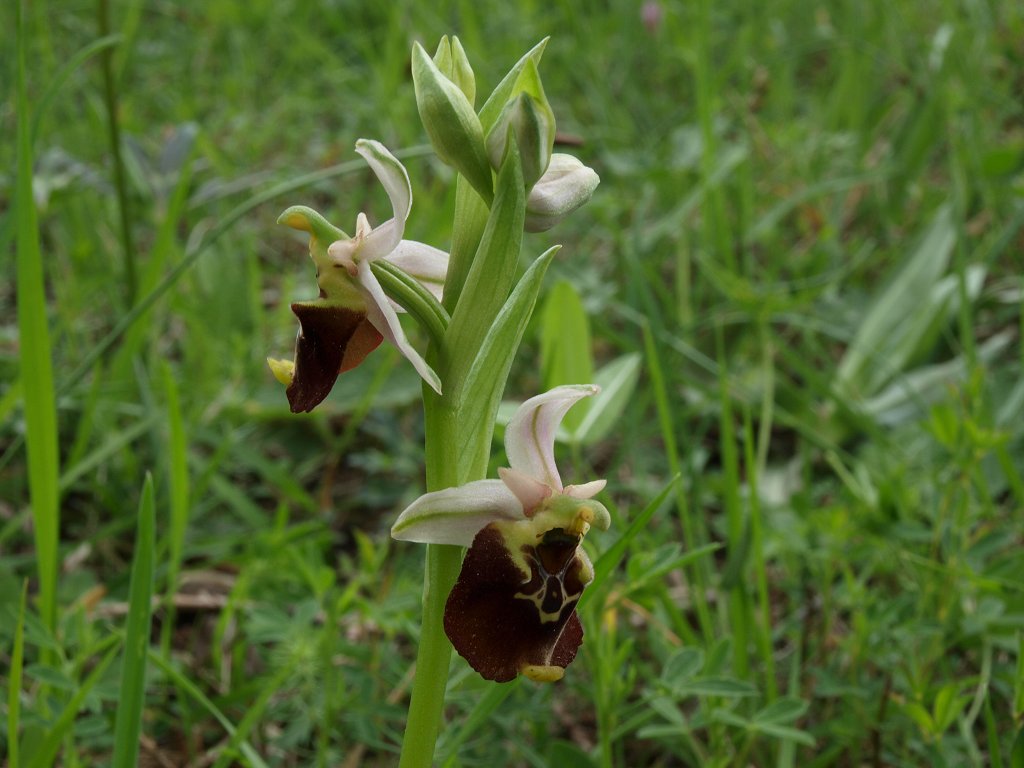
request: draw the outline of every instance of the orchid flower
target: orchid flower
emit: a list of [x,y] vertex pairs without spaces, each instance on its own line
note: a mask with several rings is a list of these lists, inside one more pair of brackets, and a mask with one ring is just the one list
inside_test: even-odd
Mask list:
[[539,681],[558,681],[582,644],[583,629],[574,609],[585,587],[594,579],[593,567],[581,544],[591,524],[605,531],[611,522],[607,508],[591,498],[604,488],[605,480],[563,486],[554,458],[555,433],[571,405],[600,391],[595,385],[562,386],[528,400],[518,409],[505,430],[505,445],[510,467],[499,470],[499,480],[482,480],[424,495],[403,511],[392,528],[393,538],[417,542],[469,546],[459,577],[446,602],[444,628],[455,649],[485,678],[504,683],[522,674]]
[[412,187],[404,167],[380,142],[362,139],[356,143],[356,152],[364,158],[388,193],[393,209],[393,217],[374,229],[363,212],[357,215],[355,236],[351,238],[311,209],[299,205],[287,209],[277,221],[310,234],[310,255],[316,265],[320,296],[316,300],[292,303],[291,308],[300,321],[294,361],[267,359],[276,377],[287,386],[287,394],[292,412],[309,412],[327,396],[340,374],[355,367],[386,338],[397,347],[430,386],[440,394],[441,380],[405,337],[397,312],[404,311],[389,300],[370,265],[381,258],[406,271],[440,300],[449,258],[447,253],[422,243],[402,239],[412,203]]

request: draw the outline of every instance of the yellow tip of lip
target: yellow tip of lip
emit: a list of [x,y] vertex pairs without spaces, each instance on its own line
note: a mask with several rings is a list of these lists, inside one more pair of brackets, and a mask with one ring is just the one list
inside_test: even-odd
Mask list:
[[562,667],[550,665],[526,665],[521,669],[521,673],[530,679],[539,682],[544,682],[549,683],[561,680],[564,675],[565,669]]
[[268,365],[275,378],[284,386],[290,385],[294,376],[294,363],[291,361],[271,358],[267,358]]

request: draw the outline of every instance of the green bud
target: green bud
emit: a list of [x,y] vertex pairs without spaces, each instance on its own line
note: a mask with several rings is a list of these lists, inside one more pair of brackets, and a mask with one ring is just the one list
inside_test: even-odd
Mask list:
[[487,138],[487,150],[493,167],[498,168],[504,155],[510,130],[515,138],[522,157],[524,183],[528,191],[541,177],[548,166],[552,154],[556,128],[554,114],[546,98],[535,61],[529,60],[520,74],[509,101],[504,106]]
[[488,98],[480,110],[479,114],[481,122],[485,129],[489,133],[504,106],[514,95],[519,78],[527,64],[531,63],[538,66],[549,38],[545,38],[521,58],[504,77]]
[[[418,110],[427,133],[438,156],[464,176],[488,204],[493,196],[492,174],[485,150],[482,126],[466,94],[442,72],[418,43],[413,47],[412,72]],[[458,53],[451,53],[454,68],[459,57]]]
[[545,173],[531,191],[527,200],[525,229],[530,232],[541,232],[549,229],[589,200],[600,180],[596,172],[571,155],[557,153],[552,155],[550,163]]
[[440,72],[457,86],[463,93],[472,106],[475,101],[476,85],[473,71],[461,43],[457,37],[453,36],[450,42],[448,36],[443,36],[434,55],[433,60]]

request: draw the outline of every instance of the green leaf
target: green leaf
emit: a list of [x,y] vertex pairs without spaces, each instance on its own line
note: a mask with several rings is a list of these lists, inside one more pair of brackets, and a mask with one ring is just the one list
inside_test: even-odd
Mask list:
[[1010,768],[1024,768],[1024,726],[1018,732],[1017,736],[1011,749],[1010,760]]
[[927,332],[937,311],[942,310],[931,302],[933,292],[948,267],[955,239],[950,206],[943,206],[938,210],[916,248],[892,276],[880,283],[884,286],[872,304],[838,366],[835,382],[838,391],[861,397],[873,394],[900,371],[917,350],[921,339]]
[[797,720],[805,714],[809,705],[807,701],[794,697],[784,696],[769,704],[754,715],[752,722],[764,724],[769,723],[780,724],[791,723]]
[[188,444],[181,410],[178,386],[174,372],[169,364],[163,367],[163,372],[167,404],[168,444],[168,466],[170,506],[170,523],[169,527],[167,592],[168,596],[173,595],[177,588],[177,574],[182,561],[189,514],[189,495]]
[[811,747],[815,745],[815,738],[805,731],[790,727],[773,723],[765,723],[753,721],[748,724],[748,729],[754,731],[777,738],[784,741],[791,741]]
[[951,681],[943,685],[939,690],[933,702],[932,717],[938,734],[944,733],[952,724],[971,700],[971,696],[957,696],[960,687],[959,683]]
[[745,681],[727,677],[715,677],[709,676],[688,681],[681,685],[673,687],[674,692],[679,696],[714,696],[726,698],[736,698],[753,696],[757,695],[757,689],[751,684]]
[[514,282],[522,242],[525,213],[525,199],[517,150],[513,142],[498,175],[494,200],[482,238],[467,275],[465,284],[451,318],[445,337],[445,347],[449,365],[443,366],[445,386],[455,390],[461,386],[481,348],[481,344],[505,303]]
[[930,713],[920,704],[916,702],[911,701],[903,703],[902,708],[907,715],[918,725],[924,735],[933,735],[935,732],[935,723]]
[[68,676],[65,672],[60,669],[37,664],[30,664],[25,668],[25,672],[30,680],[36,681],[49,688],[62,691],[73,691],[77,689],[77,683]]
[[[545,390],[568,384],[594,384],[594,378],[589,321],[578,293],[570,282],[561,279],[553,286],[545,300],[541,318],[541,358],[542,376]],[[566,414],[561,425],[571,434],[575,435],[585,416],[593,406],[590,400],[596,400],[599,395],[579,403]]]
[[1013,694],[1012,700],[1013,712],[1015,716],[1020,716],[1024,711],[1024,632],[1018,632],[1017,637],[1017,648],[1015,678]]
[[17,274],[16,286],[20,368],[24,397],[28,466],[28,483],[35,539],[35,557],[39,582],[39,612],[45,625],[52,633],[57,623],[56,588],[58,573],[58,540],[60,527],[58,482],[59,462],[57,423],[50,336],[48,326],[43,266],[36,207],[33,195],[33,162],[30,120],[31,106],[27,95],[26,62],[29,35],[25,23],[25,3],[19,0],[17,4],[17,69],[16,82],[17,160],[14,217],[16,224]]
[[42,95],[37,98],[31,134],[33,140],[38,136],[40,124],[51,104],[64,85],[72,75],[80,72],[87,61],[95,55],[120,44],[122,40],[122,36],[118,34],[112,34],[97,39],[85,46],[68,59],[50,81]]
[[664,668],[661,677],[665,683],[674,688],[684,684],[697,675],[704,665],[705,657],[704,653],[700,648],[692,647],[687,647],[679,650],[669,659]]
[[601,387],[601,392],[593,398],[580,424],[571,439],[585,446],[600,442],[619,419],[632,398],[638,383],[642,359],[642,353],[634,352],[619,357],[598,370],[592,382]]
[[126,624],[123,667],[118,708],[116,717],[113,762],[114,768],[133,768],[137,763],[143,710],[145,701],[145,675],[151,623],[151,601],[153,589],[155,536],[155,509],[152,477],[147,473],[139,506],[138,525],[130,584],[129,609]]
[[[464,398],[464,403],[459,407],[466,430],[460,449],[460,457],[486,455],[492,436],[494,422],[512,363],[534,308],[547,269],[560,246],[555,246],[544,253],[534,262],[514,289],[491,326],[470,369],[462,381],[456,383],[459,397]],[[479,469],[481,475],[486,468]]]
[[[901,375],[879,392],[862,403],[861,410],[883,425],[895,425],[922,418],[928,405],[941,401],[948,396],[951,388],[960,386],[967,378],[970,367],[967,355],[960,355],[938,364],[920,366]],[[976,355],[979,362],[988,363],[998,358],[1014,340],[1014,334],[1008,330],[994,334],[978,347]]]
[[13,645],[11,654],[8,680],[7,725],[8,768],[19,768],[19,736],[22,671],[24,648],[24,621],[26,602],[27,586],[27,580],[22,588],[17,619],[15,626]]

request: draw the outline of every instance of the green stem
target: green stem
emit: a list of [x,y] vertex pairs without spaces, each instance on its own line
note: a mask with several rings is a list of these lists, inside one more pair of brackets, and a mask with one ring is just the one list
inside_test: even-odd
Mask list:
[[429,768],[432,764],[435,745],[441,722],[452,647],[444,633],[443,620],[445,601],[460,571],[463,552],[462,548],[449,545],[427,545],[423,613],[421,634],[417,655],[416,670],[399,768]]
[[[440,727],[452,648],[444,632],[443,617],[447,597],[459,574],[463,553],[463,548],[449,545],[427,545],[424,585],[422,626],[410,703],[399,768],[429,768],[432,764],[435,744]],[[455,411],[448,406],[446,399],[424,386],[427,490],[434,491],[459,484]]]
[[[137,287],[134,246],[131,231],[131,223],[125,171],[121,148],[120,128],[118,114],[118,96],[113,69],[113,51],[107,47],[101,56],[104,85],[104,96],[108,119],[108,126],[114,169],[114,177],[120,217],[120,236],[123,253],[126,299],[129,308],[135,303]],[[101,37],[109,37],[110,31],[108,0],[98,0],[97,10],[99,33]]]

